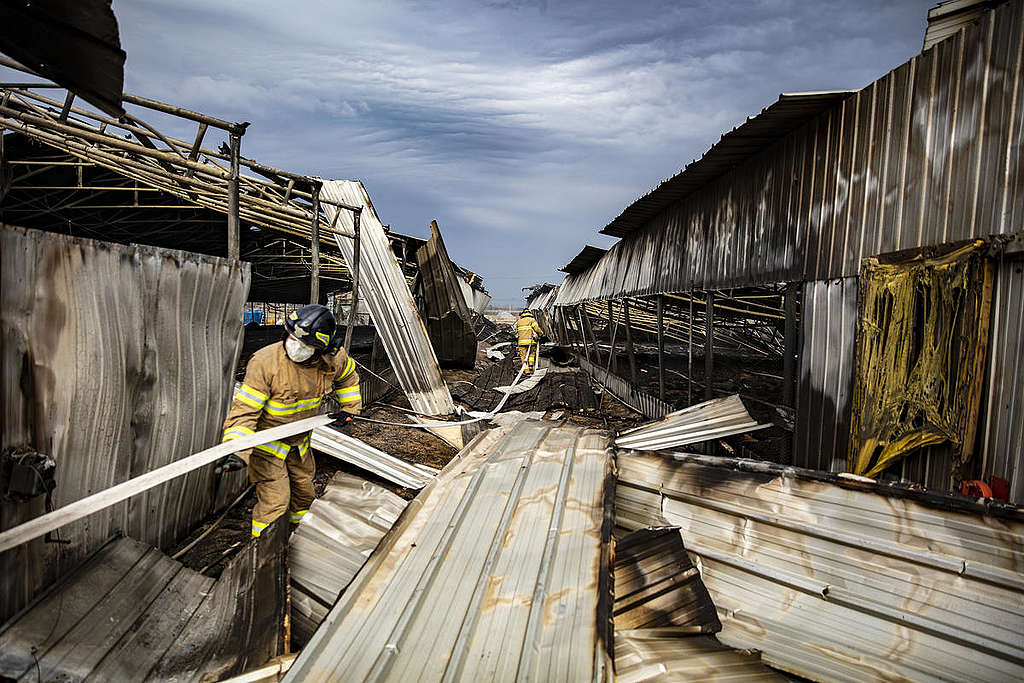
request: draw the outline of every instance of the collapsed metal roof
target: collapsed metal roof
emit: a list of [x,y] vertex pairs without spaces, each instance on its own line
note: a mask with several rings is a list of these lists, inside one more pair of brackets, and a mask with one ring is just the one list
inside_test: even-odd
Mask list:
[[780,94],[779,99],[745,122],[723,135],[700,159],[696,159],[679,172],[636,200],[599,232],[615,237],[624,237],[642,226],[668,206],[685,198],[740,163],[764,150],[809,120],[857,91],[851,90]]
[[991,502],[981,505],[961,496],[923,491],[757,462],[685,454],[665,455],[618,450],[619,482],[616,491],[617,525],[632,529],[659,523],[679,525],[688,552],[699,558],[703,578],[724,627],[717,638],[730,647],[758,649],[767,663],[806,678],[836,680],[937,678],[970,681],[1017,680],[1024,678],[1024,517],[1022,509]]
[[611,605],[610,564],[611,506],[614,475],[607,433],[528,421],[482,433],[415,499],[334,608],[286,676],[285,681],[372,680],[531,680],[600,680],[612,676],[608,643]]

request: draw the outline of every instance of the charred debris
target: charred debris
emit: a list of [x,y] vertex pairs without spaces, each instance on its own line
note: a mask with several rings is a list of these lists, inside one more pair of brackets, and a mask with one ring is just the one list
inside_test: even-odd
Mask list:
[[[861,90],[787,94],[720,138],[705,154],[628,206],[600,232],[619,240],[608,249],[587,245],[563,269],[563,282],[529,286],[524,301],[546,336],[532,377],[522,374],[514,319],[491,309],[483,277],[452,261],[436,220],[420,238],[385,226],[361,182],[325,179],[268,166],[242,155],[249,125],[134,96],[111,97],[112,75],[83,86],[65,54],[43,55],[4,44],[11,56],[31,55],[53,84],[0,83],[4,418],[0,460],[0,676],[11,679],[174,680],[753,680],[951,679],[987,681],[1024,679],[1024,400],[1019,379],[1024,368],[1020,54],[1024,40],[1024,2],[942,2],[930,12],[923,52]],[[284,316],[309,301],[327,304],[344,325],[346,348],[358,364],[366,419],[342,431],[322,419],[312,431],[318,499],[290,537],[283,522],[250,542],[251,490],[242,471],[221,476],[201,464],[147,485],[147,474],[215,452],[232,391],[253,351],[282,338]],[[180,140],[148,122],[159,115],[193,131]],[[117,40],[93,48],[117,63]],[[44,21],[45,9],[33,8],[19,20]]]

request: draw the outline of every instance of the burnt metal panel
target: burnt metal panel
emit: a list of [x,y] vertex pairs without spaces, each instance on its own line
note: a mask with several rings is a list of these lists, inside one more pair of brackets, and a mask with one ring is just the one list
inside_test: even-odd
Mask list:
[[859,91],[787,95],[718,142],[704,157],[632,204],[602,232],[624,238],[590,267],[567,276],[558,293],[558,306],[589,300],[803,280],[823,280],[856,275],[862,258],[876,254],[1014,232],[1024,214],[1024,173],[1021,168],[1024,109],[1024,84],[1020,61],[1024,29],[1024,4],[1015,0],[986,13],[982,19]]
[[445,246],[436,221],[430,221],[431,238],[415,252],[419,270],[419,281],[423,294],[423,305],[429,337],[440,364],[472,369],[476,359],[477,343],[472,323],[472,316]]
[[527,421],[481,433],[409,506],[357,576],[286,676],[285,681],[399,680],[611,680],[612,674],[609,654],[611,507],[615,479],[607,432],[558,425],[550,422]]
[[732,683],[736,681],[781,682],[789,680],[766,666],[756,652],[739,651],[721,644],[712,636],[693,636],[672,627],[634,630],[616,630],[615,648],[616,681],[623,683],[639,683],[643,681],[681,681],[711,683]]
[[799,467],[836,472],[847,470],[855,357],[855,346],[858,312],[858,278],[849,278],[809,282],[805,284],[802,301],[800,366],[797,393],[797,416],[794,440],[793,464]]
[[1021,379],[1024,375],[1024,319],[1021,304],[1024,299],[1024,259],[1003,257],[997,265],[996,288],[990,331],[988,393],[985,410],[987,427],[984,435],[983,450],[982,478],[987,480],[992,474],[1010,481],[1010,502],[1024,505],[1024,395],[1020,390]]
[[[449,414],[454,411],[454,403],[440,372],[437,359],[401,269],[392,251],[382,225],[362,184],[358,181],[328,180],[323,182],[320,198],[362,208],[360,223],[360,295],[365,297],[375,326],[400,384],[415,411],[430,415]],[[354,257],[354,238],[345,235],[352,235],[354,229],[352,213],[330,204],[323,204],[329,225],[336,225],[335,239],[347,263],[351,264]]]
[[699,558],[702,576],[724,626],[718,638],[725,646],[758,649],[768,664],[813,680],[914,679],[932,678],[971,681],[1020,680],[1024,669],[1024,510],[952,495],[903,488],[750,461],[681,454],[667,456],[620,450],[617,454],[619,481],[616,492],[617,524],[627,528],[669,523],[679,526],[688,552]]
[[286,520],[280,521],[235,556],[217,581],[186,567],[152,547],[129,538],[115,539],[102,547],[80,567],[48,591],[0,630],[0,675],[23,680],[94,680],[101,681],[146,680],[207,681],[236,673],[269,660],[281,652],[283,641],[284,599],[286,575],[285,550],[288,532]]
[[125,113],[122,105],[123,71],[126,54],[121,48],[117,21],[111,6],[111,0],[44,0],[40,2],[0,2],[0,24],[5,28],[0,34],[0,50],[41,75],[68,88],[111,116],[120,118]]
[[710,400],[671,412],[658,420],[618,433],[614,442],[617,448],[631,448],[641,450],[664,450],[770,427],[772,425],[760,425],[750,415],[737,393],[729,396]]
[[[2,262],[3,410],[2,447],[27,446],[56,460],[56,485],[52,505],[60,507],[218,443],[231,396],[232,378],[242,342],[242,312],[250,279],[248,264],[172,250],[113,244],[5,226],[0,241]],[[57,535],[70,544],[47,544],[42,538],[0,555],[3,616],[7,618],[38,591],[103,544],[117,530],[165,550],[181,539],[217,506],[233,499],[245,481],[244,473],[229,475],[217,490],[211,467],[194,472],[62,528]],[[41,496],[25,504],[0,504],[0,529],[11,528],[43,513]]]
[[709,594],[701,581],[699,572],[686,553],[678,527],[653,527],[639,529],[627,534],[615,543],[614,585],[615,589],[614,620],[617,633],[625,629],[645,629],[663,627],[681,627],[691,634],[719,632],[721,625]]
[[581,356],[577,358],[581,369],[620,400],[647,417],[655,419],[663,417],[672,411],[672,406],[651,395],[636,388],[632,384]]

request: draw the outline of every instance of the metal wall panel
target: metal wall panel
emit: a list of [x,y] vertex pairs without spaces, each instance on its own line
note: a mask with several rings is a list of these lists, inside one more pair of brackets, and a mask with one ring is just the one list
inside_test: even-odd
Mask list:
[[459,367],[472,368],[476,360],[477,343],[470,310],[459,283],[467,285],[455,272],[436,221],[430,223],[431,238],[417,250],[415,255],[419,268],[419,275],[423,298],[423,310],[431,343],[440,362]]
[[801,322],[800,372],[798,386],[796,431],[794,437],[794,466],[837,472],[846,471],[851,421],[851,402],[854,373],[856,332],[858,312],[858,278],[849,278],[809,282],[804,285]]
[[[402,388],[416,411],[432,415],[448,414],[454,411],[454,403],[440,372],[437,359],[401,269],[395,258],[380,221],[362,184],[358,181],[328,180],[323,183],[320,197],[347,205],[362,207],[360,246],[360,295],[365,296],[376,328]],[[329,224],[334,224],[338,230],[351,235],[354,229],[352,213],[329,204],[322,204]],[[347,263],[351,266],[354,256],[354,239],[335,232],[335,239]]]
[[[924,245],[939,244],[1019,230],[1024,218],[1024,170],[1021,147],[1024,92],[1021,70],[1024,14],[1020,0],[1011,1],[988,13],[983,20],[930,49],[790,132],[779,121],[775,145],[743,157],[735,168],[618,234],[624,237],[590,268],[566,278],[556,301],[561,306],[587,300],[801,280],[822,280],[856,275],[862,257]],[[699,160],[676,176],[704,179]],[[781,113],[801,105],[800,94],[790,102],[779,99]],[[660,187],[634,204],[655,204]],[[725,135],[720,145],[734,145]]]
[[[28,446],[55,459],[57,484],[53,504],[59,507],[218,443],[232,392],[234,371],[242,341],[242,312],[250,281],[249,264],[171,250],[120,245],[5,226],[0,249],[2,259],[3,411],[2,447]],[[166,550],[213,510],[217,491],[211,467],[194,472],[60,529],[59,536],[71,544],[49,544],[40,539],[0,555],[3,617],[7,617],[35,593],[96,549],[116,531]],[[27,504],[0,504],[0,529],[10,528],[44,512],[40,496]],[[220,487],[221,500],[235,493],[245,477],[237,472]]]
[[989,392],[986,408],[988,429],[984,435],[982,477],[986,480],[991,474],[1011,481],[1010,502],[1024,505],[1024,396],[1019,389],[1024,373],[1024,316],[1021,303],[1024,299],[1024,260],[1018,259],[1012,260],[1006,259],[999,263],[989,345]]

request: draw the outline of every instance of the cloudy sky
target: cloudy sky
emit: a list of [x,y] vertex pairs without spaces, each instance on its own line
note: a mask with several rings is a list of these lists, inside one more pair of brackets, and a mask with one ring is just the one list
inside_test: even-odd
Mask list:
[[426,237],[430,219],[438,220],[453,260],[480,273],[498,303],[521,302],[521,286],[562,279],[557,271],[587,242],[607,247],[612,241],[596,233],[633,200],[704,152],[718,137],[786,92],[861,88],[921,50],[927,8],[936,0],[587,1],[535,0],[307,1],[113,0],[127,57],[125,90],[230,119],[253,122],[242,143],[245,156],[308,175],[363,180],[383,221],[397,231]]

